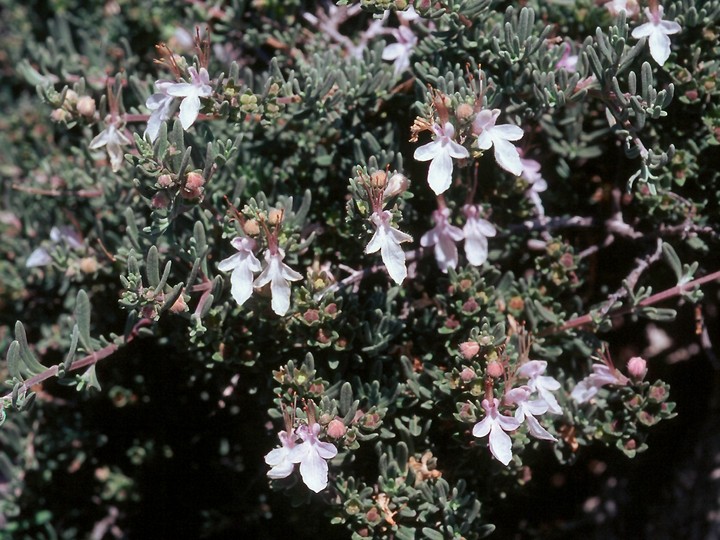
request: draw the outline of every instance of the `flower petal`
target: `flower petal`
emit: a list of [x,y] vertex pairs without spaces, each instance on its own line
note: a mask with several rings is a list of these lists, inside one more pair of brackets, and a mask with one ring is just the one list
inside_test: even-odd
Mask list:
[[414,153],[414,159],[418,161],[426,161],[433,160],[441,150],[442,145],[441,141],[435,140],[428,143],[417,148]]
[[437,196],[443,193],[450,187],[452,177],[453,165],[452,159],[448,153],[444,152],[439,152],[431,162],[428,172],[428,183]]
[[510,124],[503,124],[501,125],[497,125],[492,128],[491,131],[494,140],[496,138],[501,138],[510,141],[516,141],[522,138],[525,132],[518,126]]
[[231,293],[235,301],[241,306],[248,300],[252,293],[253,289],[253,274],[247,265],[240,265],[231,273]]
[[317,493],[321,491],[327,487],[328,479],[328,467],[327,463],[317,452],[310,450],[305,457],[300,463],[300,473],[304,482],[308,488]]
[[186,97],[182,100],[180,107],[180,112],[179,116],[183,129],[186,130],[190,128],[197,118],[201,105],[199,97],[193,94]]
[[496,459],[505,465],[509,463],[512,458],[512,442],[510,437],[503,430],[499,425],[495,424],[490,431],[489,444],[491,452]]
[[497,138],[493,138],[494,150],[495,159],[500,166],[507,171],[517,176],[521,174],[523,169],[518,150],[513,144],[503,139]]
[[650,53],[653,58],[661,67],[669,57],[671,52],[670,45],[670,38],[664,33],[658,29],[657,29],[651,33],[649,37],[649,41]]

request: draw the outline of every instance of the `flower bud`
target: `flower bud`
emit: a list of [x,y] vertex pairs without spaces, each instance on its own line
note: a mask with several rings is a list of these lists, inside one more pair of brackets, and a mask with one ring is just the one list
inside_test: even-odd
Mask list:
[[73,107],[77,104],[78,100],[78,94],[74,91],[69,89],[65,94],[63,105],[69,108]]
[[378,189],[383,189],[384,190],[387,185],[387,175],[384,171],[381,170],[373,172],[370,176],[371,182],[371,187]]
[[462,121],[468,119],[472,115],[474,111],[472,106],[466,103],[461,103],[456,109],[455,114],[458,119]]
[[88,96],[83,96],[78,99],[76,108],[77,108],[78,113],[85,117],[92,117],[95,113],[96,109],[96,105],[95,101],[92,97]]
[[170,203],[170,199],[167,193],[163,191],[160,191],[155,194],[152,199],[151,202],[152,207],[158,209],[167,208]]
[[279,209],[273,208],[268,213],[268,221],[271,225],[275,225],[281,222],[283,215],[283,211]]
[[249,236],[255,236],[259,234],[260,230],[258,223],[256,219],[248,219],[243,225],[243,231]]
[[328,436],[335,439],[339,439],[345,435],[347,429],[343,422],[339,418],[335,418],[328,424],[327,431]]
[[171,312],[176,314],[182,312],[188,311],[188,307],[183,295],[181,294],[176,300],[170,308]]
[[487,369],[487,375],[493,378],[500,378],[503,374],[504,370],[501,364],[497,361],[493,361],[488,364]]
[[203,192],[205,180],[201,173],[194,172],[188,173],[186,181],[181,192],[182,197],[186,199],[195,199],[201,196]]
[[64,109],[59,108],[53,110],[50,115],[51,120],[55,122],[62,122],[66,121],[69,115]]
[[640,357],[632,357],[628,362],[627,368],[629,374],[632,379],[638,382],[642,381],[647,373],[647,364],[646,360]]
[[159,176],[157,180],[157,184],[162,188],[167,188],[173,185],[173,180],[170,174],[163,174]]
[[467,361],[472,358],[478,353],[479,349],[479,344],[475,341],[469,341],[460,344],[459,348],[462,355]]
[[85,257],[80,260],[79,266],[81,271],[86,274],[94,274],[98,269],[98,265],[97,260],[93,257]]
[[463,381],[463,382],[467,383],[471,381],[476,378],[476,374],[474,370],[473,369],[469,367],[465,367],[460,374],[460,376]]
[[400,195],[406,191],[409,186],[409,182],[408,178],[404,175],[400,173],[395,173],[388,179],[387,184],[385,188],[384,194],[384,198],[388,199],[395,196]]

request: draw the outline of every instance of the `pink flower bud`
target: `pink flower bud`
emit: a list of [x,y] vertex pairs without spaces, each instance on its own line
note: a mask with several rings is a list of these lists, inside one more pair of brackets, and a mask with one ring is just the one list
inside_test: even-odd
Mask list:
[[195,199],[201,196],[204,188],[205,180],[201,174],[196,172],[190,172],[187,176],[186,182],[181,191],[182,197],[186,199]]
[[627,368],[629,373],[630,377],[636,381],[642,381],[647,373],[647,364],[646,360],[640,357],[632,357],[628,362]]
[[460,376],[463,381],[463,382],[467,383],[471,381],[476,378],[476,374],[474,370],[473,369],[469,367],[465,367],[460,374]]
[[92,97],[88,96],[83,96],[78,99],[76,107],[78,112],[83,116],[88,117],[92,117],[95,113],[96,109],[96,105],[95,101]]
[[487,369],[487,375],[494,378],[498,378],[502,376],[504,372],[502,365],[498,361],[493,361],[488,364]]
[[328,436],[335,439],[339,439],[345,435],[347,429],[343,422],[338,417],[328,423],[327,432]]
[[460,344],[459,348],[462,355],[465,359],[469,360],[477,354],[479,350],[479,344],[474,341],[469,341]]

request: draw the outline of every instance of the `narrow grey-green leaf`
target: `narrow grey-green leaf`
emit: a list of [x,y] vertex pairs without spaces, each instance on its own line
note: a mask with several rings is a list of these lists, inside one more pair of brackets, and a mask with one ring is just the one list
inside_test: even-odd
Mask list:
[[159,256],[157,247],[154,245],[149,248],[146,260],[146,273],[149,286],[154,288],[157,287],[160,281],[159,268]]
[[86,292],[81,289],[78,293],[76,301],[75,318],[79,332],[80,342],[87,352],[93,352],[90,335],[91,305]]

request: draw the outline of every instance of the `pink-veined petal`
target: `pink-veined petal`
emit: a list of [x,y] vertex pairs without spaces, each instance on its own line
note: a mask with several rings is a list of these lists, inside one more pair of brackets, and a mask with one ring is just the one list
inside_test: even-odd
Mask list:
[[650,34],[648,42],[649,42],[650,53],[653,58],[661,67],[669,57],[671,52],[670,43],[670,38],[664,33],[658,29],[657,29]]
[[273,310],[277,315],[282,316],[286,314],[289,309],[291,288],[289,282],[284,279],[280,276],[275,276],[271,282],[271,290],[272,298],[271,305]]
[[327,487],[328,467],[327,462],[314,451],[311,449],[300,463],[300,473],[304,482],[308,488],[317,493],[321,491]]
[[513,144],[503,139],[493,138],[494,151],[495,159],[500,166],[507,171],[518,176],[521,174],[523,169],[518,150]]
[[405,253],[399,245],[391,242],[385,242],[381,249],[381,256],[384,264],[392,280],[399,285],[403,282],[407,275],[407,270],[405,264]]
[[489,132],[486,130],[479,134],[476,143],[479,149],[483,150],[487,150],[492,146],[493,142]]
[[518,126],[510,124],[495,125],[491,130],[493,139],[500,138],[510,141],[514,141],[518,140],[522,138],[524,134],[523,130]]
[[504,465],[508,464],[512,458],[512,442],[510,437],[503,430],[499,425],[493,425],[490,431],[489,444],[490,449],[493,456]]
[[253,272],[245,265],[240,265],[231,273],[231,293],[235,301],[241,306],[251,296],[253,289]]
[[438,154],[442,152],[442,144],[440,140],[435,140],[428,143],[417,148],[414,153],[414,159],[418,161],[426,161],[433,160]]
[[653,33],[654,27],[653,23],[645,23],[635,28],[632,32],[632,37],[638,39],[649,36]]
[[487,416],[482,420],[474,425],[472,432],[473,436],[479,438],[483,437],[489,433],[491,429],[492,421],[490,417]]
[[452,178],[453,166],[452,158],[446,152],[439,152],[432,161],[429,167],[428,174],[428,183],[437,196],[443,193],[450,187]]
[[201,105],[199,97],[193,94],[184,98],[181,103],[179,116],[183,129],[186,130],[190,128],[197,118]]
[[537,419],[530,415],[526,416],[526,422],[528,426],[528,430],[530,434],[539,439],[546,440],[556,441],[557,439],[552,435],[544,428],[542,427]]

